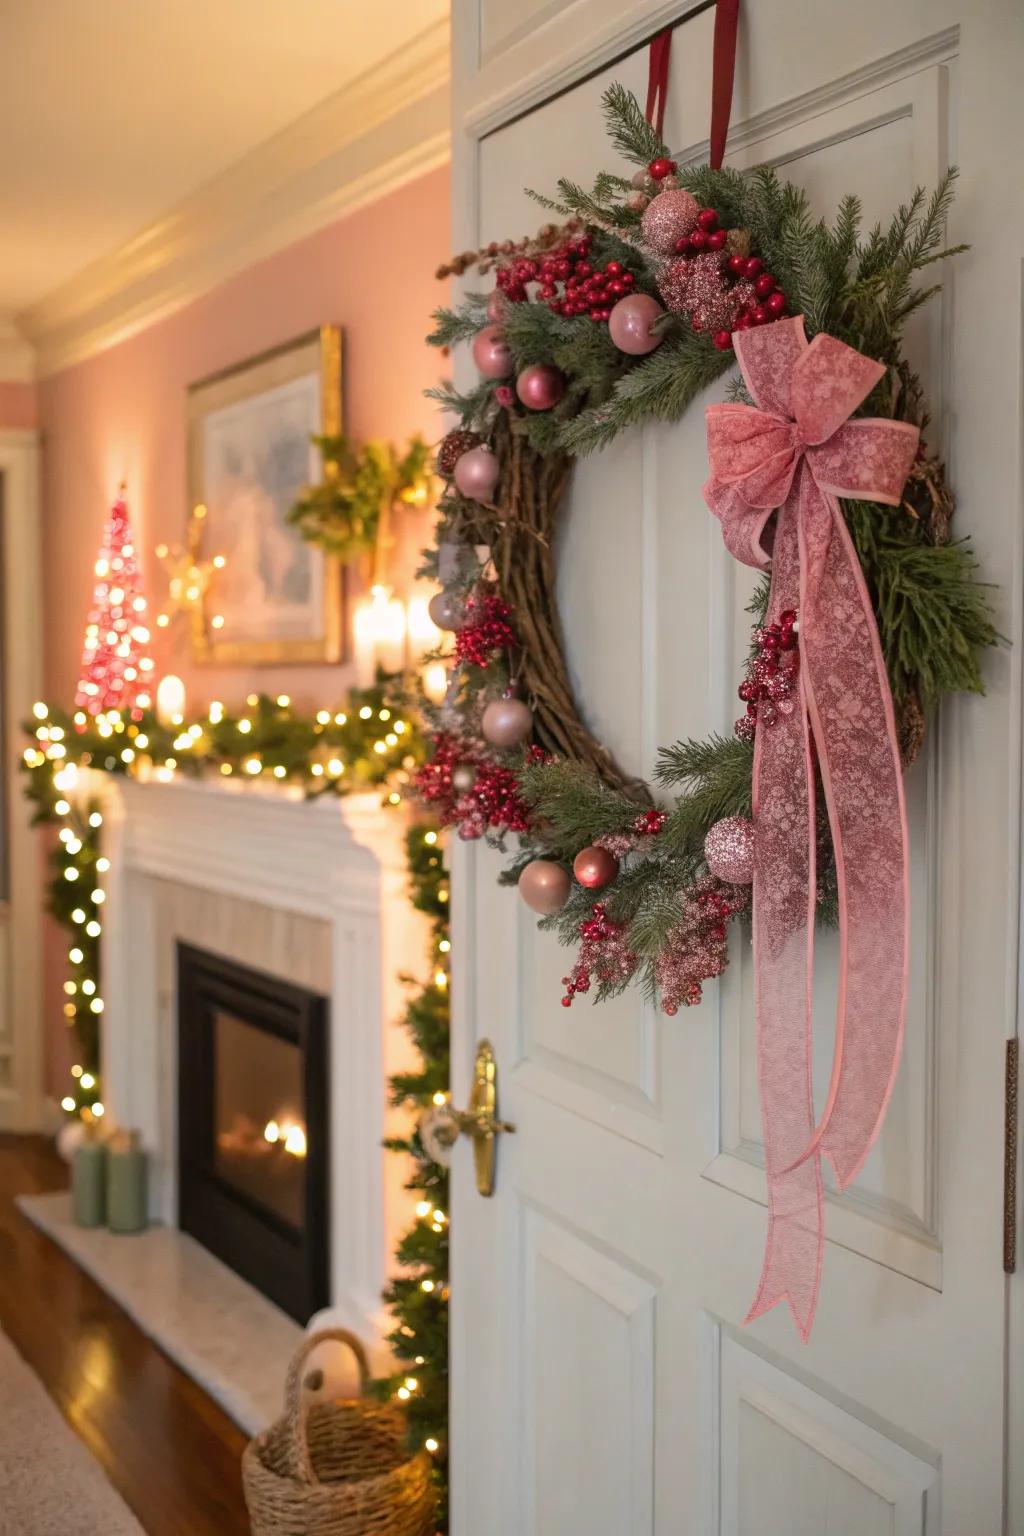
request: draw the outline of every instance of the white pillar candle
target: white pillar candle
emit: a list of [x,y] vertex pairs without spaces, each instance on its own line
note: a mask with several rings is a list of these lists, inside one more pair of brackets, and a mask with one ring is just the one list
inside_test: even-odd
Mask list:
[[156,709],[158,718],[164,726],[180,723],[185,711],[186,697],[185,685],[181,679],[173,674],[167,674],[161,678],[156,690]]

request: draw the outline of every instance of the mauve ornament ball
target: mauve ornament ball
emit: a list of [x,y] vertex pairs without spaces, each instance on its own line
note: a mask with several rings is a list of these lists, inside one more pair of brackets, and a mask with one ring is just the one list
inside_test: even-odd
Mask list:
[[521,403],[530,410],[539,411],[551,409],[564,396],[566,384],[565,378],[557,368],[544,364],[536,364],[523,369],[516,381],[516,393]]
[[689,236],[697,226],[701,208],[692,194],[684,189],[663,191],[654,197],[644,211],[641,220],[641,230],[645,244],[659,255],[667,256],[675,253],[678,241]]
[[564,907],[569,896],[571,885],[569,875],[562,866],[549,860],[537,859],[528,864],[521,872],[518,883],[519,892],[527,906],[536,913],[543,916],[553,915]]
[[466,452],[460,456],[455,465],[453,480],[460,493],[469,499],[484,502],[491,502],[499,477],[499,463],[497,457],[489,447],[481,445]]
[[725,882],[743,885],[750,884],[754,877],[754,825],[746,816],[725,817],[713,825],[706,836],[704,850],[709,869],[714,876]]
[[459,598],[447,591],[443,590],[433,594],[428,604],[428,613],[433,623],[441,630],[455,631],[460,627],[463,617],[463,605]]
[[583,849],[576,856],[573,866],[573,872],[578,882],[587,889],[594,890],[602,889],[615,879],[619,868],[618,861],[613,854],[603,847],[594,845]]
[[609,335],[615,346],[625,354],[638,356],[650,353],[661,343],[663,336],[659,333],[652,334],[651,329],[654,322],[665,313],[661,304],[648,294],[633,294],[622,298],[611,309],[608,322]]
[[484,709],[481,724],[484,737],[492,745],[507,749],[520,744],[530,735],[533,725],[533,716],[528,706],[521,700],[513,698],[493,699]]
[[485,378],[496,380],[507,378],[513,372],[513,361],[511,352],[498,326],[494,324],[489,324],[481,329],[474,338],[472,345],[472,352],[475,363],[479,371]]

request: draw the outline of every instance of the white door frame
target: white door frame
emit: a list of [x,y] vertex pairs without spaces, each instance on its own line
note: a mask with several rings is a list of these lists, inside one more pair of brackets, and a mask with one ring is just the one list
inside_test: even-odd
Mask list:
[[0,1056],[8,1055],[7,1071],[0,1071],[0,1130],[24,1132],[43,1129],[46,1122],[42,993],[42,854],[23,792],[19,762],[22,750],[21,727],[42,691],[42,591],[38,433],[30,430],[0,430],[0,486],[2,490],[2,593],[3,735],[7,775],[7,815],[10,902],[0,909],[0,923],[4,928],[7,974],[0,973],[0,983],[7,992],[0,1005],[9,1020],[10,1040],[0,1039]]

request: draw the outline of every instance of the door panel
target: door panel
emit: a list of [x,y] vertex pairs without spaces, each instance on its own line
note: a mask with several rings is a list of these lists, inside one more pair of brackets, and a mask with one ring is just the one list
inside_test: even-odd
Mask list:
[[[914,867],[911,1000],[903,1065],[884,1131],[853,1190],[827,1198],[824,1294],[810,1345],[801,1347],[785,1308],[742,1328],[760,1270],[766,1219],[749,948],[734,941],[730,970],[699,1007],[667,1020],[632,992],[610,1004],[559,1006],[569,956],[496,879],[498,859],[484,848],[455,850],[454,1092],[464,1099],[476,1037],[495,1043],[502,1111],[518,1128],[500,1141],[495,1199],[474,1196],[467,1151],[456,1149],[453,1205],[454,1536],[713,1536],[817,1536],[821,1532],[997,1536],[1002,1511],[1003,1282],[999,1267],[1002,1047],[1013,936],[986,916],[986,892],[1016,889],[1016,846],[1009,840],[1011,720],[1018,703],[994,662],[991,701],[950,706],[907,782]],[[730,560],[699,493],[707,472],[702,403],[677,424],[638,431],[577,466],[559,539],[559,595],[573,676],[589,723],[628,768],[649,776],[658,744],[731,727],[748,642],[750,575]],[[828,214],[846,190],[861,194],[867,221],[888,216],[918,182],[931,186],[957,150],[957,122],[969,121],[975,169],[990,149],[979,106],[987,69],[970,57],[965,108],[955,18],[949,6],[828,7],[829,24],[794,45],[810,13],[794,0],[744,7],[732,163],[774,162]],[[505,80],[528,44],[510,39],[455,83],[468,140],[456,144],[457,202],[472,212],[457,225],[456,246],[525,233],[538,219],[521,189],[610,167],[598,102],[610,78],[645,92],[645,51],[535,106],[537,82],[525,69],[515,88],[526,110],[477,142],[478,125],[500,110],[484,83]],[[928,436],[956,471],[985,425],[967,385],[991,285],[968,266],[973,322],[965,327],[952,282],[910,339],[934,415]],[[666,136],[698,159],[707,127],[708,13],[676,28]],[[1020,569],[1011,518],[964,496],[961,530],[974,532],[990,571]],[[836,941],[822,935],[818,959],[817,1092],[823,1096],[831,1065]],[[974,182],[960,228],[979,216]],[[582,0],[576,17],[599,19],[597,0]],[[1015,335],[1002,387],[1020,365]],[[455,35],[475,36],[470,7]]]

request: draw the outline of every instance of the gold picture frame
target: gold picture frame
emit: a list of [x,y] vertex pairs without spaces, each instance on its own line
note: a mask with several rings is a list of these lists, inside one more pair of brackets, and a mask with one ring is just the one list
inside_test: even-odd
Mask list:
[[345,659],[345,599],[341,562],[302,540],[284,516],[303,486],[317,479],[320,459],[310,440],[312,434],[337,435],[342,431],[342,332],[336,325],[324,326],[187,387],[187,468],[190,508],[203,507],[202,557],[225,557],[195,612],[192,636],[194,657],[204,664],[234,666],[334,663]]

